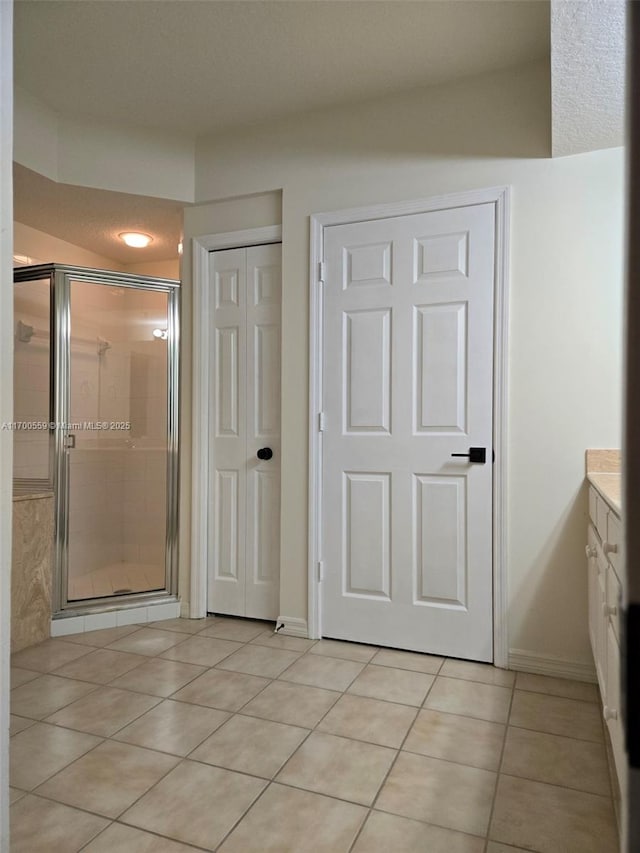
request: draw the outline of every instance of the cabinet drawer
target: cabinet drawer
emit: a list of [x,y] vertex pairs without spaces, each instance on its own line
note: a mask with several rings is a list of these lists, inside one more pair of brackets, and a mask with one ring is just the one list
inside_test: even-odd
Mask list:
[[594,526],[597,524],[597,493],[594,487],[590,485],[589,490],[589,516]]
[[600,496],[596,494],[596,527],[599,537],[604,542],[607,537],[607,524],[609,512],[607,504]]
[[622,529],[620,521],[612,511],[609,510],[607,520],[607,533],[603,542],[605,551],[609,560],[619,573],[622,565],[621,555],[623,544]]
[[614,570],[609,567],[607,571],[606,582],[606,598],[607,612],[615,635],[619,642],[620,634],[621,587],[620,583]]

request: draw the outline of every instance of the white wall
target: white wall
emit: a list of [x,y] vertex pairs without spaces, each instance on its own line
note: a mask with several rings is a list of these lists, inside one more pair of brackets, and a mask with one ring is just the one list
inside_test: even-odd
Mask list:
[[[12,281],[12,204],[13,82],[13,6],[11,0],[0,3],[0,265],[2,286],[0,290],[0,422],[10,422],[13,417],[13,292],[5,283]],[[8,759],[9,741],[10,603],[12,489],[12,434],[8,431],[0,431],[0,853],[9,853],[9,782]]]
[[142,128],[135,129],[75,120],[59,115],[20,87],[15,88],[15,161],[57,182],[190,202],[194,200],[194,144],[191,138],[179,133],[172,135]]
[[[548,67],[535,65],[351,108],[323,112],[200,143],[196,155],[196,195],[201,200],[244,198],[185,211],[185,259],[190,236],[274,223],[256,217],[255,195],[282,188],[283,261],[282,534],[281,615],[307,618],[308,289],[309,214],[318,212],[506,184],[512,187],[512,218],[508,517],[509,631],[511,648],[590,665],[586,605],[584,449],[620,446],[623,155],[620,148],[551,161]],[[183,445],[181,592],[188,592],[189,443]],[[183,266],[185,330],[183,437],[189,434],[189,259]]]

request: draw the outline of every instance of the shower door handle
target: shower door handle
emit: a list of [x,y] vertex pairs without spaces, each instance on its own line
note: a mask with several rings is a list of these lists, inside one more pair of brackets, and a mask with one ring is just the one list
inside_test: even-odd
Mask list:
[[76,434],[69,434],[65,439],[65,449],[76,449]]

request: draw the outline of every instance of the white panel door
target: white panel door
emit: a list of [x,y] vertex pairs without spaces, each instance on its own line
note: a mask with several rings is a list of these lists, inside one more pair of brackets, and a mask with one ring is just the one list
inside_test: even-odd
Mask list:
[[210,545],[208,611],[266,619],[277,619],[279,606],[280,518],[280,360],[281,246],[276,244],[214,252],[210,256],[210,283],[212,298],[213,348],[210,373],[212,383],[210,423],[214,426],[211,441],[209,541]]
[[[325,228],[324,300],[322,553],[323,571],[321,623],[323,636],[486,661],[492,660],[492,424],[494,237],[494,206],[488,204]],[[485,465],[452,454],[468,453],[470,447],[487,448]]]

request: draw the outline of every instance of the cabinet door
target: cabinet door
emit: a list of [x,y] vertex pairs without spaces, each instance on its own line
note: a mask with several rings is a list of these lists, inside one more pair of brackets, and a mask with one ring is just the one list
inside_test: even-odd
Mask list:
[[604,713],[610,736],[618,778],[622,784],[626,770],[626,761],[624,749],[624,737],[620,704],[621,696],[620,649],[612,625],[608,622],[606,641],[607,663],[607,687]]
[[[587,551],[588,589],[588,620],[589,634],[592,651],[595,660],[597,656],[597,624],[599,616],[598,603],[599,605],[599,596],[598,565],[595,552]],[[595,534],[590,526],[589,533],[588,548],[595,548],[594,542]],[[593,556],[588,555],[593,552]]]
[[597,573],[596,603],[594,603],[595,638],[596,644],[595,658],[596,670],[603,701],[607,703],[607,626],[608,620],[603,608],[606,602],[606,568],[596,559]]

